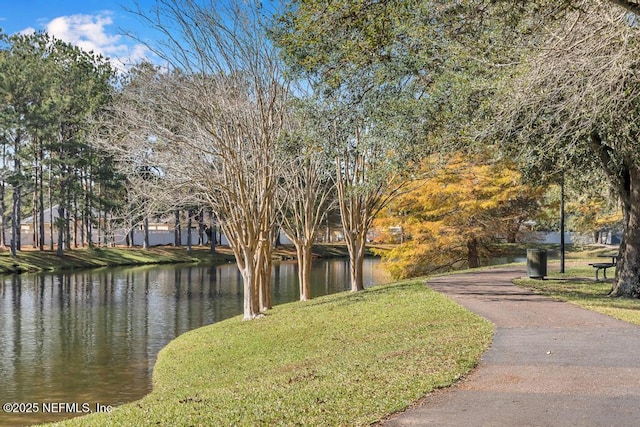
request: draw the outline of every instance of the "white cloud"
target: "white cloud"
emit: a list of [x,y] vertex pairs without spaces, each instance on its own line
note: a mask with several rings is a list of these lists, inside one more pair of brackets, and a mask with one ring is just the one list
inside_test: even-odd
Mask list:
[[128,43],[126,38],[110,31],[113,21],[112,15],[107,12],[97,15],[90,15],[80,14],[58,17],[49,22],[46,26],[46,32],[59,39],[77,46],[88,52],[93,52],[110,58],[116,68],[122,68],[127,64],[138,61],[146,57],[149,51],[143,44]]
[[36,29],[32,27],[28,27],[18,32],[21,34],[25,35],[32,34],[36,32]]

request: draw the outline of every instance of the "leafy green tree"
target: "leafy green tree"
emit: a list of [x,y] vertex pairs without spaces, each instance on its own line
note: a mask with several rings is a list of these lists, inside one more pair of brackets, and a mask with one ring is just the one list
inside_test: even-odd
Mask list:
[[51,155],[51,166],[54,174],[59,218],[58,231],[58,255],[62,254],[63,248],[71,249],[71,230],[70,223],[75,195],[83,190],[82,183],[78,177],[88,166],[94,156],[88,140],[92,123],[109,102],[111,97],[113,72],[108,62],[102,58],[86,52],[77,47],[55,40],[52,45],[50,59],[55,63],[56,93],[51,95],[59,120],[57,124],[57,138],[51,141],[49,148]]
[[10,170],[13,186],[13,252],[20,249],[19,229],[24,189],[33,193],[33,221],[39,225],[35,241],[43,250],[44,228],[45,193],[51,194],[47,203],[52,207],[56,202],[60,208],[58,253],[71,244],[69,220],[72,206],[77,206],[73,215],[89,225],[92,210],[88,208],[96,179],[91,173],[91,166],[100,163],[106,168],[108,158],[96,160],[102,154],[90,148],[87,139],[95,117],[110,99],[113,71],[106,60],[50,37],[45,32],[26,35],[2,36],[0,91],[2,95],[2,129],[4,141],[10,140],[14,146],[6,153],[14,158]]
[[553,174],[565,170],[592,177],[591,186],[610,186],[621,203],[623,215],[623,241],[621,245],[615,283],[611,294],[617,296],[640,297],[640,213],[640,161],[639,132],[637,115],[640,97],[640,87],[635,71],[640,50],[636,18],[604,1],[578,3],[581,7],[567,11],[563,20],[548,28],[547,42],[520,66],[506,87],[504,98],[495,103],[504,107],[498,122],[505,131],[505,142],[515,148],[517,153],[543,174]]
[[39,126],[46,130],[46,114],[47,104],[46,99],[51,89],[51,80],[46,61],[48,50],[48,38],[38,35],[21,35],[7,36],[0,33],[0,41],[2,45],[0,52],[0,95],[2,102],[0,106],[0,128],[5,142],[9,144],[5,152],[12,160],[11,165],[7,168],[5,181],[10,185],[12,194],[11,229],[11,252],[13,256],[21,249],[21,224],[23,195],[32,182],[27,172],[31,169],[27,165],[32,144],[37,136]]
[[282,15],[272,30],[272,37],[281,48],[292,72],[309,82],[314,91],[313,99],[326,152],[332,159],[340,214],[351,261],[351,290],[363,290],[362,266],[368,231],[375,216],[408,181],[402,178],[411,174],[411,166],[420,155],[429,130],[428,105],[435,106],[427,94],[425,68],[438,67],[429,55],[414,56],[415,49],[398,37],[405,30],[409,30],[407,19],[413,12],[410,5],[385,2],[337,2],[301,1],[294,4],[289,12]]
[[431,153],[449,153],[475,142],[476,131],[485,124],[491,111],[483,107],[485,99],[493,93],[495,80],[501,78],[504,65],[518,61],[523,49],[512,49],[531,35],[533,11],[542,8],[537,2],[500,2],[477,0],[454,2],[439,0],[426,1],[412,0],[400,2],[359,0],[347,1],[298,0],[273,24],[272,37],[282,49],[284,58],[294,74],[310,79],[317,98],[319,111],[325,111],[326,136],[336,163],[336,180],[342,220],[353,266],[352,289],[359,290],[358,265],[364,250],[367,230],[374,216],[398,193],[402,192],[408,176],[418,177],[417,164]]

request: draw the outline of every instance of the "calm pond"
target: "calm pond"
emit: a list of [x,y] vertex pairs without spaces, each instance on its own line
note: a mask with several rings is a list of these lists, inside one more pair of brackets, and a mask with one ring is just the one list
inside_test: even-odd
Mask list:
[[[241,314],[243,305],[241,278],[234,264],[218,266],[161,266],[96,270],[61,274],[16,275],[0,277],[0,402],[4,405],[0,415],[0,425],[24,425],[67,418],[100,408],[104,409],[139,399],[150,391],[152,371],[157,354],[170,340],[189,330]],[[312,296],[318,296],[347,290],[349,278],[348,261],[343,259],[317,261],[312,275]],[[275,265],[273,271],[273,291],[274,305],[298,300],[296,263],[283,262]],[[379,259],[367,259],[365,263],[366,286],[387,282],[389,277],[379,264]]]

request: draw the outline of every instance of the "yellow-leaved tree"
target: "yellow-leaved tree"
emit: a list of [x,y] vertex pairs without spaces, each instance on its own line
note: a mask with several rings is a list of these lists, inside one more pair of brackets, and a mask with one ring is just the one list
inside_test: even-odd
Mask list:
[[609,201],[606,197],[606,195],[602,196],[585,195],[567,204],[567,210],[571,215],[570,224],[575,231],[592,234],[594,243],[600,243],[604,240],[602,235],[608,231],[618,229],[620,231],[623,218],[620,209]]
[[414,190],[399,197],[387,211],[385,216],[378,219],[376,228],[390,230],[402,235],[402,242],[383,256],[393,276],[399,278],[410,277],[467,266],[471,268],[478,267],[486,249],[486,244],[499,241],[515,242],[524,222],[534,217],[539,208],[544,189],[523,184],[519,173],[507,160],[496,161],[485,155],[470,157],[457,153],[440,165],[435,159],[427,160],[424,165],[426,171],[432,170],[428,178],[423,179]]

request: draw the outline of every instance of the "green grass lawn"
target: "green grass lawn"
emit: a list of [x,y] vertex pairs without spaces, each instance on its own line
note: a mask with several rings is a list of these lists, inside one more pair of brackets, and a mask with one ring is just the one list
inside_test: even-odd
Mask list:
[[492,341],[492,326],[486,321],[426,287],[423,279],[375,287],[359,293],[343,293],[275,307],[266,317],[246,322],[237,317],[183,334],[161,351],[154,369],[154,385],[152,393],[139,401],[118,407],[109,414],[96,414],[66,421],[61,425],[173,425],[178,426],[241,425],[368,425],[406,407],[434,389],[452,384],[476,365],[478,359]]

